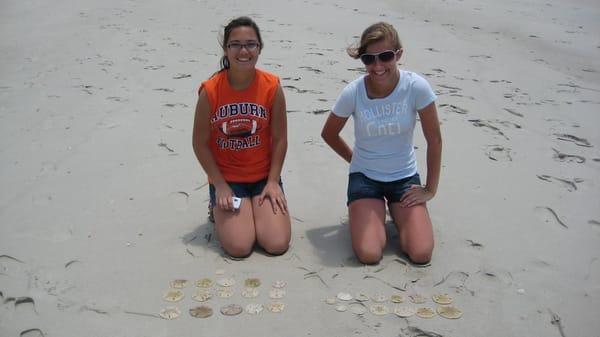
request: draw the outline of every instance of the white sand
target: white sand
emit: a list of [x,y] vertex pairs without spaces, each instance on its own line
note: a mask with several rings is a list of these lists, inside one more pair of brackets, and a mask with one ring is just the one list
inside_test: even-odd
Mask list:
[[[47,336],[416,336],[416,328],[446,336],[561,336],[594,336],[600,328],[600,135],[598,131],[600,95],[600,5],[595,1],[366,1],[138,1],[34,1],[4,1],[0,5],[0,160],[0,336],[33,336],[40,330]],[[443,172],[438,195],[429,205],[435,228],[436,244],[432,267],[419,269],[399,263],[394,231],[390,228],[389,248],[379,266],[361,267],[352,256],[346,222],[345,194],[347,167],[319,138],[326,114],[311,112],[330,108],[344,84],[358,76],[360,64],[345,55],[344,49],[368,25],[382,19],[397,26],[406,48],[401,66],[426,75],[436,91],[444,139]],[[249,13],[260,24],[266,44],[259,67],[281,75],[289,108],[289,149],[283,177],[294,221],[291,251],[279,258],[267,257],[259,251],[243,262],[225,259],[206,216],[207,196],[206,179],[191,150],[192,118],[198,84],[218,68],[218,31],[231,17]],[[156,314],[169,304],[161,299],[171,279],[211,277],[221,268],[240,283],[248,276],[262,277],[260,303],[266,303],[269,284],[278,278],[288,281],[285,313],[224,317],[217,312],[224,303],[251,303],[237,293],[232,300],[212,299],[215,316],[202,321],[188,316],[193,286],[185,288],[186,298],[178,304],[183,316],[173,322],[126,312]],[[398,292],[383,282],[414,292],[451,294],[464,313],[460,320],[408,318],[339,313],[322,301],[340,291],[392,294]],[[590,146],[578,146],[560,133],[587,139]],[[424,171],[424,141],[418,132],[419,159]],[[554,150],[583,159],[558,157]],[[352,138],[351,126],[343,133]]]

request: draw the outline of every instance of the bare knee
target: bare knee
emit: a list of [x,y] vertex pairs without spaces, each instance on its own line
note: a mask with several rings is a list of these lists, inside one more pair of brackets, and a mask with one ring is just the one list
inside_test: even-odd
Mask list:
[[289,242],[286,240],[281,240],[278,242],[273,242],[273,241],[263,245],[262,246],[267,253],[271,255],[282,255],[288,250],[289,246]]
[[433,247],[431,246],[418,246],[416,247],[412,247],[405,252],[408,256],[412,262],[419,264],[425,264],[429,262],[431,260]]
[[243,258],[247,257],[251,254],[253,246],[252,244],[247,244],[239,243],[231,242],[233,243],[222,244],[222,246],[225,252],[226,253],[230,256],[236,258]]
[[374,245],[367,245],[361,244],[363,245],[354,245],[353,249],[359,261],[364,264],[378,264],[382,257],[382,250]]

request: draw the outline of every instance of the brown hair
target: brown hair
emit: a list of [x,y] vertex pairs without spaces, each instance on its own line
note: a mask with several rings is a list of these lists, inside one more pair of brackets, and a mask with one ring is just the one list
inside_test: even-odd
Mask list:
[[[250,27],[254,30],[257,36],[259,44],[259,48],[261,51],[264,45],[261,37],[260,30],[257,24],[250,18],[246,16],[241,16],[230,21],[224,28],[222,38],[220,43],[223,49],[227,48],[227,45],[231,31],[236,28],[245,26]],[[226,69],[229,69],[230,65],[229,61],[225,55],[222,55],[220,62],[220,68],[219,72]]]
[[380,41],[387,40],[392,43],[394,50],[402,49],[402,44],[399,38],[396,30],[391,24],[384,22],[378,22],[366,28],[361,35],[360,42],[357,44],[352,45],[347,48],[347,52],[349,56],[356,59],[366,52],[367,47],[372,44]]

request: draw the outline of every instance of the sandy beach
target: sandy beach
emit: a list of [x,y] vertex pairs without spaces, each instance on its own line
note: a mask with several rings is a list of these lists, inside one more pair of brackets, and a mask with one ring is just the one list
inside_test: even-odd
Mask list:
[[[0,1],[0,336],[13,336],[402,336],[487,337],[528,336],[591,337],[600,335],[600,63],[600,4],[595,1],[476,1],[472,0],[344,1],[156,1]],[[431,266],[422,268],[411,265],[396,247],[397,233],[388,223],[388,246],[380,265],[359,265],[350,246],[346,204],[347,165],[320,139],[321,128],[340,90],[365,70],[344,52],[369,23],[388,21],[397,28],[405,48],[400,67],[422,74],[435,90],[444,143],[441,180],[437,196],[427,205],[433,221],[436,245]],[[249,14],[260,25],[265,43],[258,66],[280,76],[287,100],[289,147],[282,176],[292,218],[292,248],[282,257],[269,257],[258,248],[248,259],[234,260],[224,255],[207,215],[208,181],[192,151],[191,137],[197,86],[217,70],[221,51],[218,43],[221,27],[233,17]],[[341,312],[324,301],[342,292],[386,296],[402,294],[405,306],[437,308],[430,296],[447,293],[463,314],[459,319],[409,317]],[[225,316],[218,311],[225,304],[268,303],[272,283],[285,280],[284,312]],[[233,296],[200,303],[191,299],[201,278],[236,280]],[[189,280],[182,300],[172,304],[162,298],[176,278]],[[240,295],[246,278],[260,278],[259,296],[251,300]],[[415,137],[421,176],[425,176],[424,140],[418,127]],[[208,303],[215,313],[206,319],[190,317],[189,308]],[[172,320],[161,319],[159,312],[166,307],[179,307],[182,316]],[[425,294],[427,302],[419,306],[408,301],[413,294]],[[351,124],[342,133],[352,140]],[[396,303],[384,303],[392,312]]]

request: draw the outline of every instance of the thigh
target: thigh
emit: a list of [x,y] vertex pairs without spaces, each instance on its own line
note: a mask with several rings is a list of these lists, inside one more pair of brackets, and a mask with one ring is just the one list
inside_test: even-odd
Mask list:
[[366,248],[365,246],[379,249],[383,249],[386,243],[385,222],[385,203],[382,199],[364,198],[349,203],[349,221],[352,243],[354,248]]
[[400,203],[394,202],[389,205],[390,211],[399,233],[400,245],[402,250],[407,253],[418,251],[420,252],[433,250],[433,233],[431,220],[429,216],[427,208],[425,204],[421,204],[407,208],[400,206]]
[[259,196],[254,196],[251,200],[252,209],[253,213],[257,240],[260,245],[268,251],[272,248],[275,250],[286,249],[291,237],[291,222],[289,214],[283,214],[280,210],[276,213],[273,212],[273,208],[269,199],[265,197],[263,204],[259,206]]
[[219,240],[226,250],[230,247],[238,247],[240,248],[253,246],[256,237],[254,219],[251,200],[248,198],[243,198],[239,210],[234,212],[221,209],[222,208],[214,207],[215,227]]

